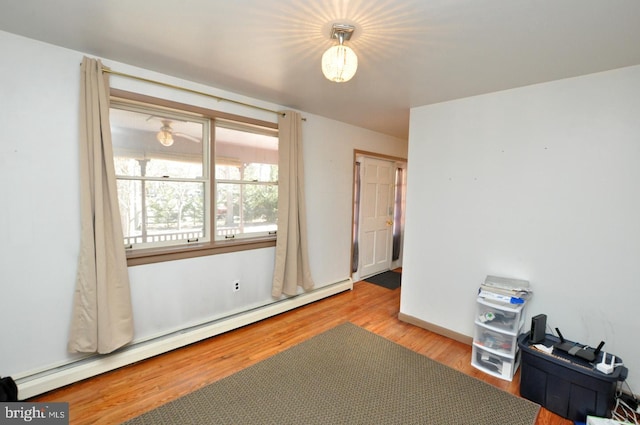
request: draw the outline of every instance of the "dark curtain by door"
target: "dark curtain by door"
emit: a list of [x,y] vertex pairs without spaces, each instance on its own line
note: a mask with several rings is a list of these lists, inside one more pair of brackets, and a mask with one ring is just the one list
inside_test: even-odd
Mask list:
[[353,233],[352,238],[353,242],[352,265],[352,273],[356,273],[358,271],[359,263],[359,233],[360,225],[359,221],[360,213],[361,179],[360,177],[361,163],[356,161],[354,169],[354,199]]
[[402,225],[402,205],[404,173],[402,168],[397,168],[396,173],[394,211],[392,253],[392,261],[396,261],[400,258]]

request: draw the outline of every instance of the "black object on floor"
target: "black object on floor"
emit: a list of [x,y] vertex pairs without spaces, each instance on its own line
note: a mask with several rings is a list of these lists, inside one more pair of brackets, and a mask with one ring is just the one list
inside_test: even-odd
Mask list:
[[387,271],[382,273],[368,277],[364,279],[367,282],[382,286],[388,289],[398,289],[401,285],[401,278],[402,274],[398,272],[391,271]]

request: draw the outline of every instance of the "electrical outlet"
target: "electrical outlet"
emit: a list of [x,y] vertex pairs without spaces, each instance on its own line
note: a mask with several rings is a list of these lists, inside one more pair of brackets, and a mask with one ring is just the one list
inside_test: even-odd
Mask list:
[[240,290],[240,283],[237,279],[233,281],[233,292],[236,292]]

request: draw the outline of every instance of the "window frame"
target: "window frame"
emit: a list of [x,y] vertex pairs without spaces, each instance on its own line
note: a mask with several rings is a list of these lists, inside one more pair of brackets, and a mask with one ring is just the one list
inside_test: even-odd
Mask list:
[[[201,167],[199,174],[191,176],[181,176],[171,175],[147,174],[141,170],[141,174],[120,174],[116,170],[116,178],[118,183],[123,182],[133,183],[138,182],[149,187],[159,183],[188,184],[201,184],[203,189],[203,200],[207,200],[211,195],[211,168],[209,162],[209,156],[210,143],[202,143],[202,152],[198,155]],[[151,115],[162,114],[163,119],[167,119],[194,123],[202,126],[202,134],[204,139],[211,140],[209,133],[212,120],[198,114],[188,113],[137,102],[125,101],[121,99],[111,98],[110,109],[142,115]],[[129,235],[129,242],[125,241],[125,246],[127,250],[135,251],[141,249],[169,247],[176,247],[176,243],[166,242],[173,239],[165,239],[167,235],[156,235],[158,240],[153,242],[136,242],[135,239],[146,237],[142,235]],[[202,231],[193,232],[185,231],[181,233],[202,233],[201,237],[196,235],[194,240],[182,240],[179,244],[187,245],[199,242],[208,242],[206,237],[211,224],[207,205],[203,205],[204,209]],[[114,158],[121,155],[115,155],[116,150],[114,146]],[[140,244],[144,244],[144,248],[138,248]],[[148,236],[153,237],[150,233]]]
[[[219,166],[228,166],[232,164],[225,164],[225,159],[235,162],[237,161],[231,158],[227,159],[216,154],[216,162],[213,166],[213,174],[211,178],[213,191],[218,194],[220,185],[237,185],[241,193],[251,186],[275,187],[277,193],[278,183],[278,179],[272,180],[249,180],[240,172],[241,176],[237,179],[220,177],[216,172]],[[277,138],[277,129],[266,128],[239,122],[222,119],[218,119],[211,122],[213,135],[218,134],[220,129],[226,129],[257,134],[264,136]],[[233,234],[223,236],[219,234],[219,228],[216,228],[216,234],[212,237],[219,241],[233,239],[250,239],[260,236],[253,236],[251,232],[247,233]],[[267,230],[267,235],[277,235],[277,223],[276,230]],[[240,166],[243,162],[241,159],[237,164],[231,166]],[[244,220],[241,218],[241,226],[245,226]],[[221,200],[215,196],[213,199],[219,202]],[[240,204],[240,208],[244,209],[244,204]]]
[[[147,264],[233,252],[271,247],[275,246],[277,234],[236,238],[225,240],[216,240],[212,221],[209,241],[200,243],[196,242],[188,245],[182,245],[142,248],[134,250],[127,250],[127,265],[131,266]],[[278,130],[278,124],[261,120],[187,104],[140,94],[118,89],[110,88],[110,98],[119,101],[140,104],[176,112],[194,113],[211,120],[211,131],[209,131],[209,147],[208,151],[209,177],[211,188],[209,200],[210,216],[215,214],[216,209],[215,202],[215,153],[214,128],[216,119],[231,121]]]

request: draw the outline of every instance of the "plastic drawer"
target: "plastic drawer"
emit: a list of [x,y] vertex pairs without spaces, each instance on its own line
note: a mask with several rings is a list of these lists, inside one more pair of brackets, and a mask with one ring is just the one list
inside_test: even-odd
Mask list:
[[524,321],[524,316],[522,312],[524,304],[511,305],[507,304],[497,304],[478,297],[477,306],[476,324],[481,324],[488,328],[490,328],[516,336]]
[[476,323],[473,343],[486,350],[499,355],[513,357],[518,349],[517,338],[515,335],[510,334],[497,331],[480,324]]
[[481,348],[474,344],[472,351],[472,360],[471,365],[484,372],[502,379],[510,381],[513,379],[513,376],[519,365],[520,359],[520,351],[517,349],[515,357],[509,357],[496,354],[488,350]]

